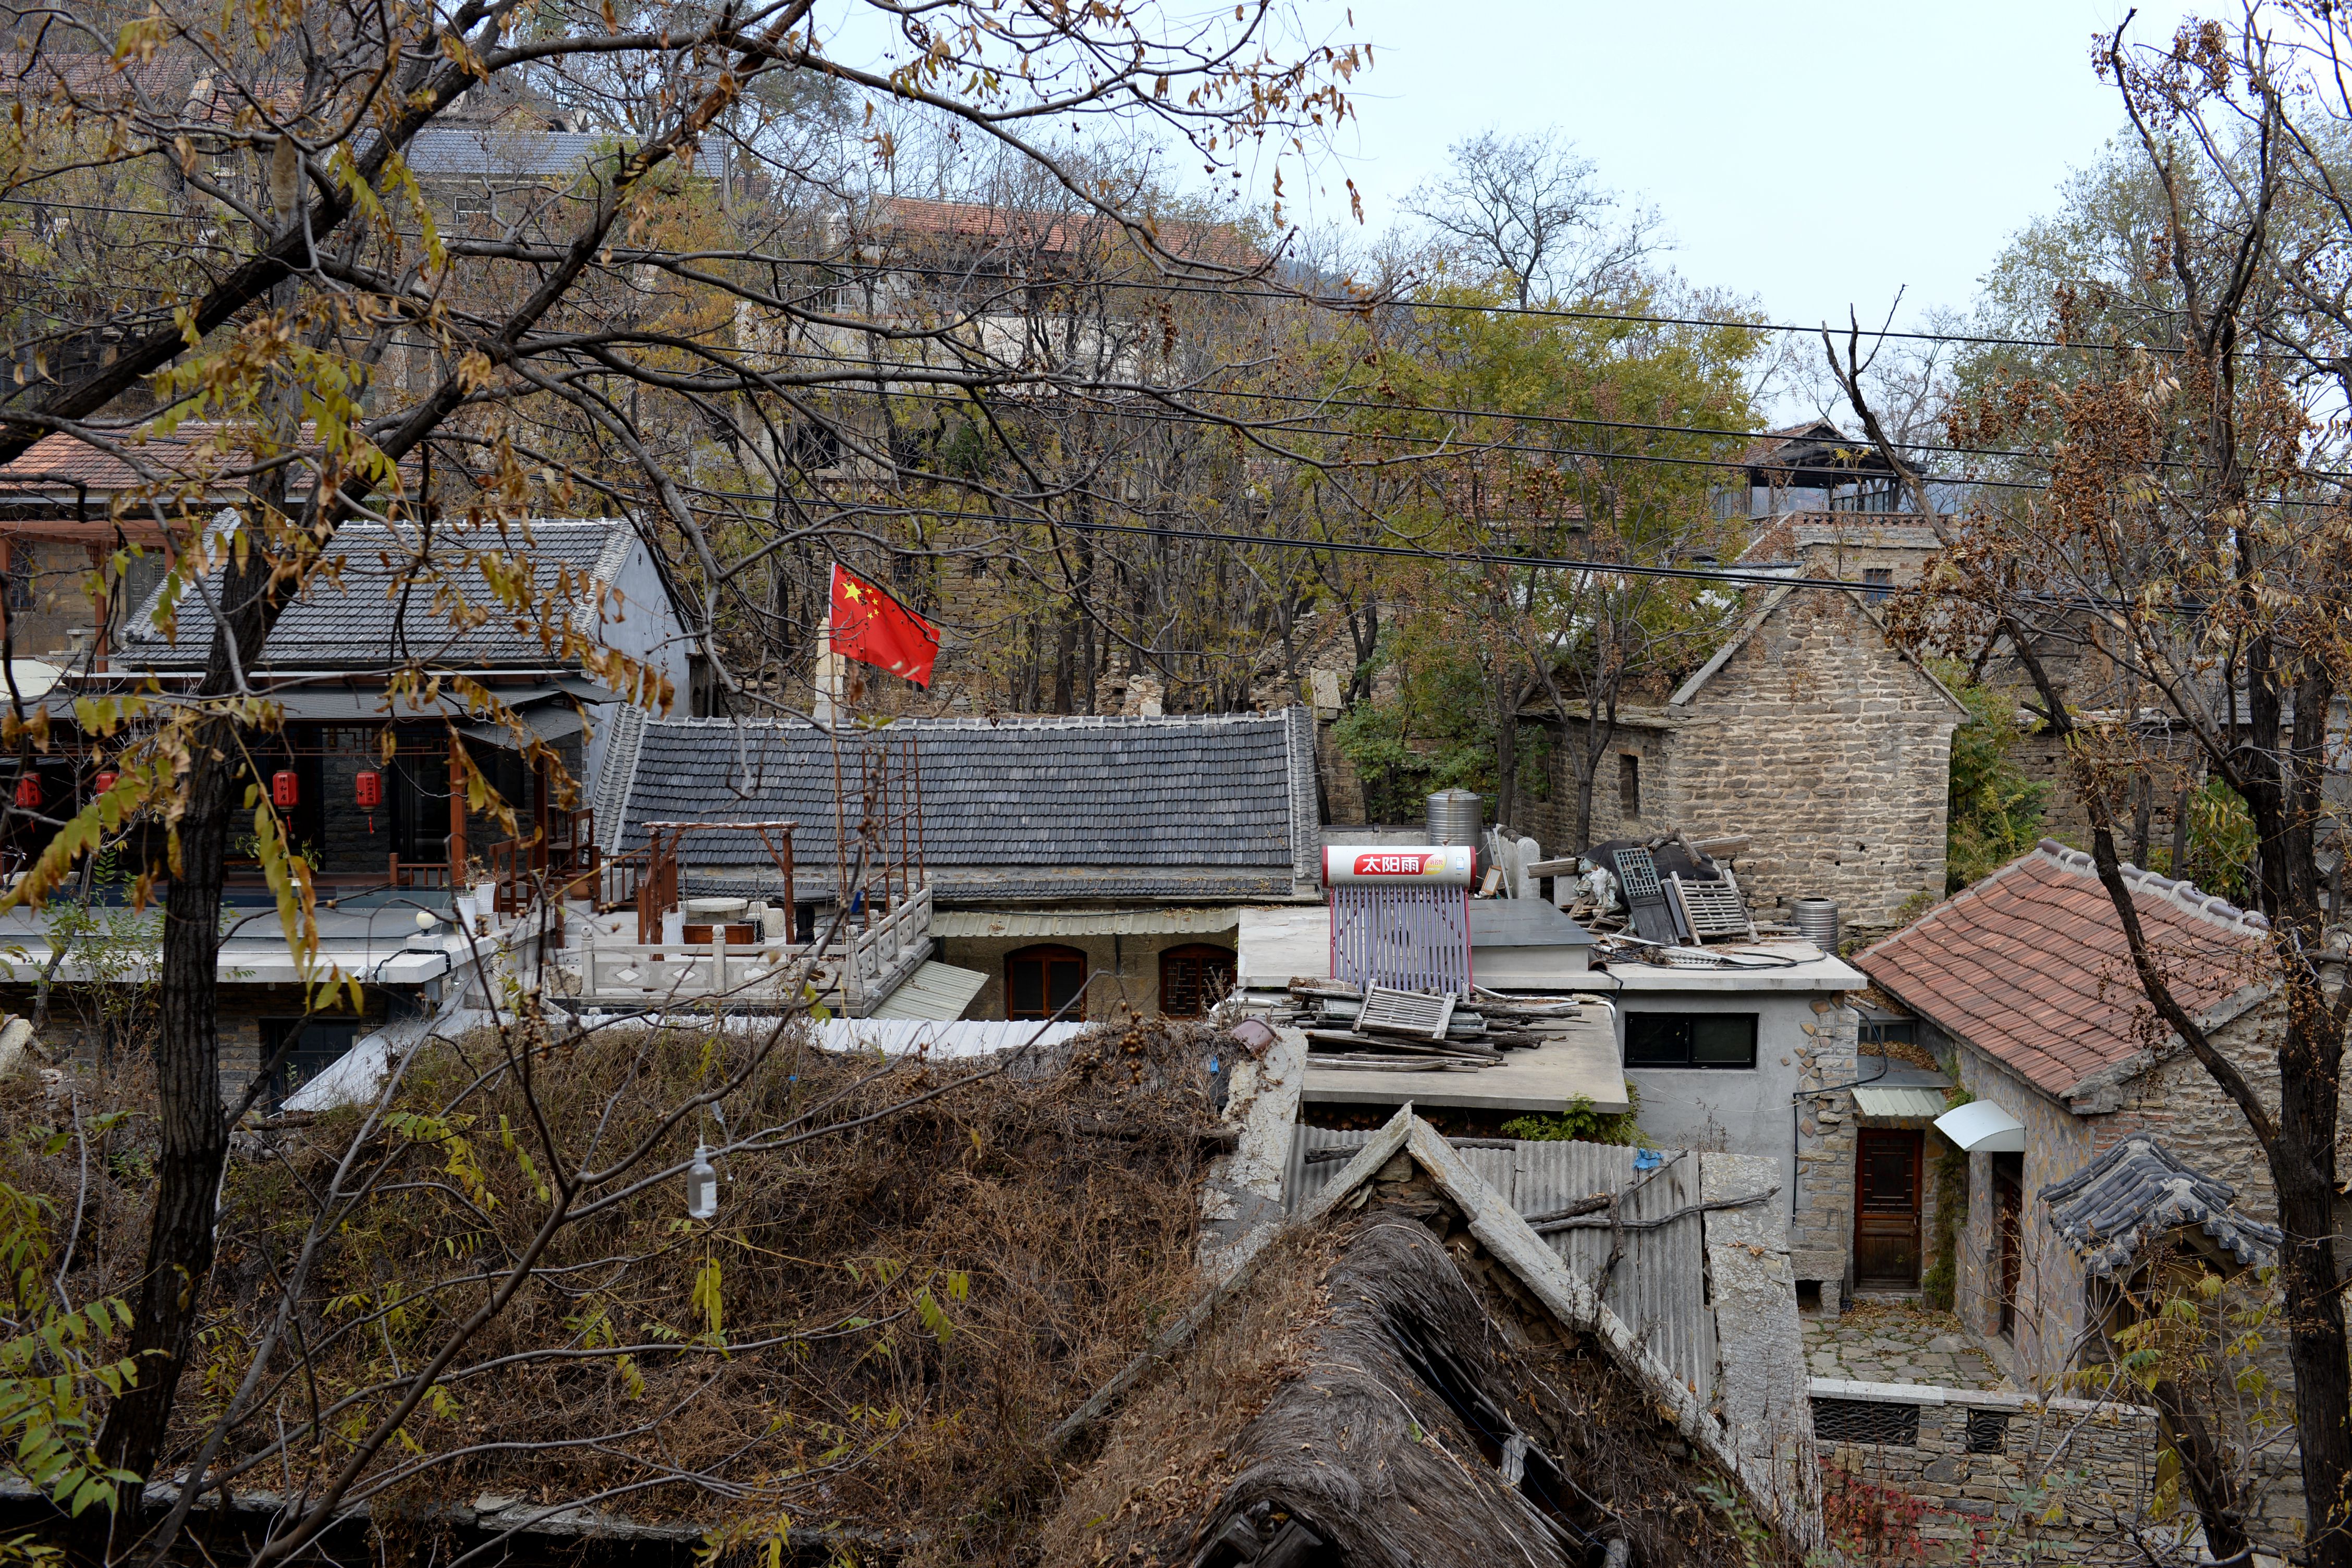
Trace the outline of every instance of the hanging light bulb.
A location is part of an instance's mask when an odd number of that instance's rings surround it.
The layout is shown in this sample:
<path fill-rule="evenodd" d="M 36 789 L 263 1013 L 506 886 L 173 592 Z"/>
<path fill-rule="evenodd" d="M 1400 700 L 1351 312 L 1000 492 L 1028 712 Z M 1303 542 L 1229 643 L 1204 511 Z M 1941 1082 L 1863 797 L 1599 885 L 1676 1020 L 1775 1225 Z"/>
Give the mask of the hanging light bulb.
<path fill-rule="evenodd" d="M 714 1216 L 718 1207 L 718 1173 L 709 1161 L 708 1144 L 698 1143 L 694 1159 L 687 1176 L 689 1218 L 705 1221 Z"/>

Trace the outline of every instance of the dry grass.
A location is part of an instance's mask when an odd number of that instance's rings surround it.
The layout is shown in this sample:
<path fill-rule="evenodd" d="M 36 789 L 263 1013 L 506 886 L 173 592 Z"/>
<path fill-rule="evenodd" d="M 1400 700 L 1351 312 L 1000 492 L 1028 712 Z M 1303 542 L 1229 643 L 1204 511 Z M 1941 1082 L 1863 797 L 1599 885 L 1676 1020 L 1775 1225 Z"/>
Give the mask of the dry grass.
<path fill-rule="evenodd" d="M 551 1502 L 626 1489 L 604 1505 L 633 1518 L 723 1526 L 747 1544 L 786 1524 L 894 1539 L 919 1563 L 1009 1558 L 1054 1482 L 1042 1436 L 1193 1299 L 1202 1131 L 1208 1120 L 1201 1025 L 1150 1023 L 1091 1030 L 1050 1059 L 894 1112 L 854 1132 L 727 1161 L 719 1218 L 688 1225 L 681 1182 L 667 1178 L 562 1231 L 509 1306 L 478 1333 L 368 1470 L 358 1495 L 414 1508 L 494 1492 Z M 550 1211 L 545 1172 L 605 1161 L 648 1132 L 667 1108 L 745 1065 L 750 1043 L 694 1031 L 635 1032 L 513 1051 L 488 1033 L 419 1054 L 398 1100 L 408 1120 L 363 1138 L 356 1169 L 376 1184 L 338 1217 L 301 1295 L 293 1342 L 279 1347 L 224 1450 L 244 1487 L 317 1484 L 523 1250 Z M 183 1386 L 174 1465 L 185 1462 L 245 1374 L 335 1165 L 361 1131 L 356 1110 L 238 1142 L 201 1360 Z M 820 1125 L 864 1117 L 972 1072 L 971 1065 L 846 1059 L 793 1043 L 775 1052 L 718 1109 L 738 1134 L 814 1113 Z M 83 1280 L 119 1289 L 143 1245 L 144 1175 L 135 1161 L 102 1176 Z M 11 1152 L 12 1171 L 71 1204 L 71 1163 Z M 698 1135 L 694 1119 L 665 1136 L 652 1170 L 687 1159 Z M 114 1135 L 135 1147 L 137 1118 Z"/>
<path fill-rule="evenodd" d="M 1338 1246 L 1331 1231 L 1290 1232 L 1271 1242 L 1244 1285 L 1226 1300 L 1194 1341 L 1129 1394 L 1096 1456 L 1074 1470 L 1059 1507 L 1037 1537 L 1042 1562 L 1063 1564 L 1187 1561 L 1192 1552 L 1194 1530 L 1221 1499 L 1241 1466 L 1229 1446 L 1260 1414 L 1276 1390 L 1304 1373 L 1311 1345 L 1330 1311 L 1326 1275 Z"/>

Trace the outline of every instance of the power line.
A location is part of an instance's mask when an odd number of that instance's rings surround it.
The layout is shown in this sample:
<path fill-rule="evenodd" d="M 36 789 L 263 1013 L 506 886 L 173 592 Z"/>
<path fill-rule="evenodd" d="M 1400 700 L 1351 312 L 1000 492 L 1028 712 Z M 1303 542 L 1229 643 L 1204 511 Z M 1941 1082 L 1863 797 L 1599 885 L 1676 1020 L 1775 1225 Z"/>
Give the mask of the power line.
<path fill-rule="evenodd" d="M 1307 289 L 1284 289 L 1157 278 L 1142 281 L 1095 280 L 1076 286 L 1064 279 L 1045 279 L 1048 285 L 1064 288 L 1078 287 L 1301 303 L 1343 314 L 1392 309 L 1786 334 L 1816 334 L 1825 328 L 1766 321 L 1378 296 L 1319 294 Z M 1859 335 L 1869 342 L 1886 340 L 1989 346 L 2179 355 L 2187 351 L 2176 347 L 1948 332 L 1926 332 L 1864 328 Z M 198 215 L 147 211 L 19 197 L 0 197 L 0 205 L 104 213 L 122 216 L 213 221 Z M 830 258 L 751 254 L 725 257 L 768 266 L 838 268 Z M 645 250 L 625 252 L 629 264 L 703 252 Z M 883 274 L 929 273 L 958 277 L 940 268 L 908 266 L 877 269 Z M 394 228 L 391 231 L 414 239 L 422 232 Z M 1827 326 L 1832 335 L 1851 330 Z"/>
<path fill-rule="evenodd" d="M 1400 544 L 1293 539 L 1286 536 L 999 513 L 965 509 L 854 504 L 829 508 L 845 522 L 862 517 L 949 517 L 1017 526 L 1320 552 L 1409 558 L 1442 563 L 1726 583 L 1739 586 L 1798 586 L 1832 588 L 1861 594 L 1873 602 L 1903 592 L 1928 593 L 1939 597 L 1967 598 L 1962 591 L 1794 574 L 1794 567 L 1662 566 L 1579 558 L 1497 554 Z M 2028 602 L 2059 605 L 2105 607 L 2116 602 L 2085 595 L 2028 594 L 2016 595 Z M 780 499 L 751 492 L 701 490 L 701 494 L 768 501 Z M 1557 527 L 1563 520 L 1504 518 L 1497 522 L 1531 522 Z M 1916 515 L 1859 513 L 1857 517 Z"/>

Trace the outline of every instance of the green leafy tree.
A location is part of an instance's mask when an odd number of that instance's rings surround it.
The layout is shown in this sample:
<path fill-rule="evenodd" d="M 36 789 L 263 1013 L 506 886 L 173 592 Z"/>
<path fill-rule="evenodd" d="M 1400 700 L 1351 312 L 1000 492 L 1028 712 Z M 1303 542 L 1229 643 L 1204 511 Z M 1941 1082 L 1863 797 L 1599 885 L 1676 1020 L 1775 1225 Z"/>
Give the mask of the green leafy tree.
<path fill-rule="evenodd" d="M 2020 737 L 2015 694 L 1965 679 L 1965 671 L 1954 661 L 1942 661 L 1937 669 L 1971 714 L 1952 736 L 1948 812 L 1947 892 L 1957 892 L 2032 848 L 2041 837 L 2049 784 L 2028 778 L 2015 754 Z"/>

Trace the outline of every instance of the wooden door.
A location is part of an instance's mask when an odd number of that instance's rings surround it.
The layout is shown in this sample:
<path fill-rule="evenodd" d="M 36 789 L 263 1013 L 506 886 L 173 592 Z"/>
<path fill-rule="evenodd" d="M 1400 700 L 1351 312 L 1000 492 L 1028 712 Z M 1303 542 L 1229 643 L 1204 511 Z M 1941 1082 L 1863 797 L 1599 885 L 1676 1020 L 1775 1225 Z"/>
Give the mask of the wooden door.
<path fill-rule="evenodd" d="M 1863 1129 L 1857 1133 L 1854 1270 L 1858 1289 L 1916 1289 L 1920 1279 L 1920 1220 L 1922 1181 L 1922 1134 L 1916 1129 Z"/>
<path fill-rule="evenodd" d="M 1992 1159 L 1999 1251 L 1999 1331 L 2003 1336 L 2014 1339 L 2018 1295 L 2021 1273 L 2021 1230 L 2022 1186 L 2021 1154 L 1995 1154 Z"/>

